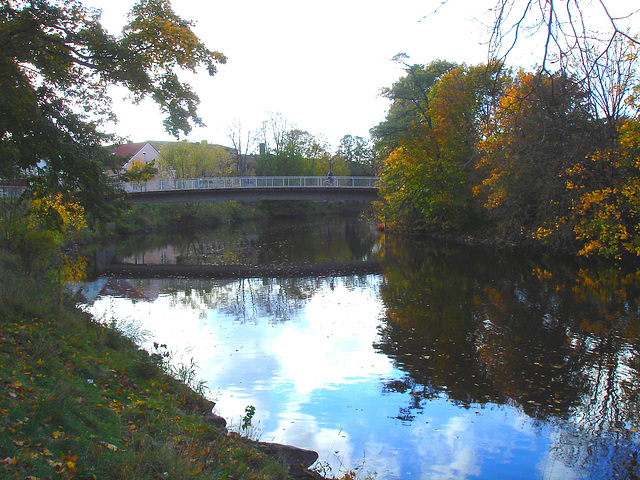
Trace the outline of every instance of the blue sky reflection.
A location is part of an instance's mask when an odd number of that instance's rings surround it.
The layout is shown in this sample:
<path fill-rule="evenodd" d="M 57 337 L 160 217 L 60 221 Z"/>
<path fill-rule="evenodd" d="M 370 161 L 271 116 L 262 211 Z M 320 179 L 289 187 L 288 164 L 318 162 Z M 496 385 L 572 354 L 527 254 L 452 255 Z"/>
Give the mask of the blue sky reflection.
<path fill-rule="evenodd" d="M 276 281 L 258 279 L 213 283 L 200 290 L 170 291 L 170 282 L 130 280 L 137 287 L 154 293 L 145 301 L 109 296 L 98 297 L 91 309 L 104 318 L 127 318 L 149 332 L 148 347 L 154 342 L 165 343 L 174 354 L 174 361 L 188 364 L 191 358 L 197 363 L 199 377 L 206 381 L 219 413 L 237 428 L 246 406 L 255 405 L 254 425 L 263 440 L 290 444 L 319 451 L 321 461 L 331 466 L 334 473 L 363 464 L 364 471 L 377 471 L 379 478 L 461 479 L 472 478 L 571 478 L 575 476 L 549 454 L 554 433 L 537 424 L 516 408 L 490 404 L 461 407 L 440 397 L 427 402 L 411 421 L 397 419 L 398 412 L 410 402 L 411 393 L 383 392 L 383 383 L 403 376 L 388 357 L 373 349 L 386 310 L 377 292 L 381 277 L 372 275 L 359 278 L 315 279 L 314 289 L 293 298 L 291 285 L 279 285 Z"/>

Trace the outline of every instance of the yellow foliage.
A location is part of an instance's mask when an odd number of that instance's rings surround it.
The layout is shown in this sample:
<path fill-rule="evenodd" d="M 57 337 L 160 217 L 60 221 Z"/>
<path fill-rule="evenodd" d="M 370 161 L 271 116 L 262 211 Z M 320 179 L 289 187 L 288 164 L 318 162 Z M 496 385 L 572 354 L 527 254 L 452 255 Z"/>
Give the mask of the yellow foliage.
<path fill-rule="evenodd" d="M 617 201 L 619 194 L 618 190 L 613 188 L 603 188 L 605 189 L 591 191 L 582 196 L 577 210 L 579 215 L 579 223 L 575 226 L 574 231 L 578 240 L 582 240 L 586 242 L 579 252 L 580 255 L 601 254 L 612 254 L 619 258 L 625 250 L 636 254 L 640 253 L 628 241 L 631 236 L 623 220 L 623 215 Z"/>
<path fill-rule="evenodd" d="M 78 202 L 65 202 L 61 193 L 55 195 L 43 198 L 35 199 L 32 202 L 32 214 L 29 220 L 32 227 L 38 226 L 41 222 L 42 218 L 52 212 L 58 216 L 62 224 L 63 232 L 78 232 L 87 227 L 84 209 L 82 205 Z"/>
<path fill-rule="evenodd" d="M 72 257 L 65 255 L 63 259 L 64 260 L 61 271 L 61 277 L 64 282 L 82 282 L 86 277 L 86 272 L 87 262 L 86 257 L 79 255 L 75 255 Z"/>

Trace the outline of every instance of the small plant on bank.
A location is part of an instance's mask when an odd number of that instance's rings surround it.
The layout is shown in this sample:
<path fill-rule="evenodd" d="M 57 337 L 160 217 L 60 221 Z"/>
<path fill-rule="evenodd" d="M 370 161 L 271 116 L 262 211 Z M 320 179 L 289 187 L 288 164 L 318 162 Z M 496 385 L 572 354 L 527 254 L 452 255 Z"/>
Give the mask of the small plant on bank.
<path fill-rule="evenodd" d="M 176 378 L 191 388 L 197 393 L 204 396 L 208 391 L 206 381 L 198 378 L 196 372 L 199 367 L 192 357 L 190 359 L 188 364 L 180 362 L 174 367 L 170 367 L 170 373 Z"/>
<path fill-rule="evenodd" d="M 242 423 L 241 427 L 243 431 L 247 430 L 252 424 L 252 420 L 255 414 L 256 408 L 252 405 L 250 405 L 245 408 L 245 414 L 243 418 L 242 419 Z"/>
<path fill-rule="evenodd" d="M 320 475 L 324 478 L 338 480 L 375 480 L 377 477 L 377 472 L 369 471 L 365 469 L 367 462 L 366 454 L 364 454 L 362 459 L 355 465 L 347 468 L 344 464 L 339 451 L 335 451 L 334 455 L 339 465 L 336 473 L 328 461 L 322 461 L 316 462 L 312 468 L 312 470 Z"/>
<path fill-rule="evenodd" d="M 182 361 L 175 361 L 176 353 L 168 349 L 167 345 L 153 342 L 154 349 L 152 356 L 164 370 L 165 372 L 191 388 L 199 395 L 205 396 L 209 390 L 206 384 L 206 381 L 198 378 L 197 371 L 199 367 L 192 356 L 187 364 Z"/>
<path fill-rule="evenodd" d="M 245 413 L 240 419 L 240 423 L 239 427 L 234 428 L 232 424 L 231 429 L 235 431 L 245 438 L 252 441 L 259 441 L 262 434 L 261 430 L 258 425 L 254 424 L 254 419 L 256 412 L 256 408 L 252 405 L 248 405 L 245 409 Z"/>

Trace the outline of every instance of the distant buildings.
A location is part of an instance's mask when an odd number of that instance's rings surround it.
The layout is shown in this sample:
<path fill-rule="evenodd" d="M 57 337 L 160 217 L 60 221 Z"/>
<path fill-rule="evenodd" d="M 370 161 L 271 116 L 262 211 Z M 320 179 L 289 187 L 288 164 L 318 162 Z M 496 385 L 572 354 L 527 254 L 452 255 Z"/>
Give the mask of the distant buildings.
<path fill-rule="evenodd" d="M 134 161 L 140 161 L 146 165 L 158 159 L 160 155 L 160 151 L 162 147 L 166 142 L 158 141 L 146 141 L 148 142 L 136 143 L 130 142 L 117 146 L 111 148 L 112 154 L 126 159 L 122 165 L 122 170 L 128 170 L 132 165 Z"/>
<path fill-rule="evenodd" d="M 172 142 L 160 141 L 148 141 L 144 142 L 130 142 L 120 145 L 109 147 L 112 154 L 122 158 L 121 169 L 124 171 L 129 170 L 136 161 L 147 165 L 156 160 L 156 167 L 158 166 L 157 161 L 160 156 L 160 152 L 164 144 Z M 212 147 L 219 147 L 227 150 L 229 154 L 229 158 L 233 160 L 237 168 L 237 175 L 249 175 L 253 174 L 255 167 L 255 155 L 241 155 L 233 148 L 219 145 L 211 144 Z"/>

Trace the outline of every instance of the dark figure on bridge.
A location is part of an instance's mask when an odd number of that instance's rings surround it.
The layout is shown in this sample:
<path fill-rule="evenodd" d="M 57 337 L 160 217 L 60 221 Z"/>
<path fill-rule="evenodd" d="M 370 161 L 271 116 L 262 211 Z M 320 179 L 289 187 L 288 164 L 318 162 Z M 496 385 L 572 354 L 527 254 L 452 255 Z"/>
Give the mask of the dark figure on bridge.
<path fill-rule="evenodd" d="M 333 175 L 331 171 L 329 171 L 327 177 L 327 185 L 332 186 L 333 184 L 334 178 L 333 180 Z"/>

